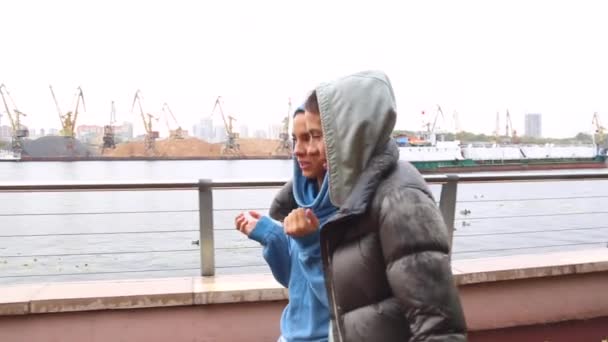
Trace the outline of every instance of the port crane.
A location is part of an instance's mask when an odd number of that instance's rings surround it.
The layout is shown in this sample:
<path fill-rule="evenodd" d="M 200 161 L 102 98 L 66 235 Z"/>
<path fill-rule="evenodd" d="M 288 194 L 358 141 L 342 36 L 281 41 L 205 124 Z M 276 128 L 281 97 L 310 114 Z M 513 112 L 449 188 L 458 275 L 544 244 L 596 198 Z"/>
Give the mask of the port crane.
<path fill-rule="evenodd" d="M 514 129 L 512 123 L 510 114 L 508 109 L 507 108 L 506 113 L 506 114 L 505 135 L 508 143 L 518 143 L 517 131 Z"/>
<path fill-rule="evenodd" d="M 224 125 L 227 137 L 226 141 L 222 149 L 221 154 L 233 154 L 240 155 L 240 147 L 237 141 L 239 134 L 233 131 L 233 121 L 237 121 L 234 117 L 229 115 L 227 116 L 224 114 L 221 103 L 221 96 L 218 96 L 215 102 L 211 115 L 212 117 L 216 110 L 216 108 L 219 109 Z"/>
<path fill-rule="evenodd" d="M 164 115 L 167 128 L 169 132 L 169 139 L 184 139 L 184 138 L 186 134 L 177 121 L 177 120 L 170 108 L 168 104 L 165 102 L 162 107 L 162 111 Z M 170 126 L 168 116 L 170 116 L 177 127 L 175 130 L 172 130 Z M 169 115 L 166 114 L 168 113 Z"/>
<path fill-rule="evenodd" d="M 81 103 L 84 111 L 86 111 L 86 107 L 82 88 L 79 86 L 75 95 L 75 106 L 73 111 L 69 111 L 64 114 L 61 110 L 53 89 L 51 85 L 48 86 L 50 90 L 60 119 L 62 128 L 60 134 L 62 136 L 73 139 L 75 138 L 75 130 L 79 112 L 80 107 Z"/>
<path fill-rule="evenodd" d="M 500 142 L 500 115 L 498 111 L 496 113 L 495 123 L 495 127 L 494 134 L 495 139 L 494 139 L 497 144 Z"/>
<path fill-rule="evenodd" d="M 115 136 L 114 125 L 116 121 L 116 112 L 115 105 L 114 101 L 111 102 L 110 119 L 109 124 L 104 126 L 104 133 L 103 137 L 102 154 L 105 149 L 114 149 L 116 141 L 115 140 Z"/>
<path fill-rule="evenodd" d="M 594 134 L 592 134 L 593 142 L 598 148 L 599 151 L 600 146 L 604 146 L 605 142 L 606 142 L 605 137 L 605 129 L 601 124 L 599 116 L 597 112 L 595 112 L 593 116 L 592 123 L 594 130 Z"/>
<path fill-rule="evenodd" d="M 437 138 L 436 140 L 436 135 L 437 121 L 439 116 L 441 116 L 443 121 L 444 120 L 445 120 L 444 114 L 439 104 L 437 104 L 437 110 L 432 124 L 432 126 L 430 122 L 426 123 L 427 133 L 427 137 L 425 137 L 425 140 L 430 141 L 431 145 L 435 145 Z"/>
<path fill-rule="evenodd" d="M 459 115 L 457 111 L 455 109 L 453 115 L 454 124 L 454 128 L 455 132 L 453 133 L 457 134 L 461 133 L 461 128 L 460 124 Z"/>
<path fill-rule="evenodd" d="M 13 153 L 20 154 L 23 150 L 23 139 L 29 136 L 29 132 L 28 128 L 21 123 L 21 117 L 28 115 L 18 110 L 16 105 L 9 92 L 7 88 L 4 84 L 0 84 L 0 95 L 2 98 L 5 110 L 8 116 L 11 126 L 11 132 L 12 140 L 11 145 Z M 13 108 L 12 110 L 13 114 L 11 114 L 11 110 L 7 101 L 7 97 L 11 103 Z"/>
<path fill-rule="evenodd" d="M 138 89 L 135 94 L 132 105 L 131 112 L 132 114 L 135 107 L 136 102 L 139 108 L 140 113 L 144 126 L 145 130 L 144 145 L 146 155 L 152 155 L 156 153 L 155 146 L 155 141 L 159 136 L 159 132 L 153 130 L 152 119 L 159 121 L 158 117 L 156 117 L 149 113 L 144 113 L 141 101 L 141 91 Z"/>
<path fill-rule="evenodd" d="M 292 105 L 291 98 L 289 98 L 288 103 L 288 107 L 287 114 L 284 118 L 282 122 L 282 129 L 279 135 L 280 140 L 279 145 L 276 150 L 276 154 L 285 154 L 289 155 L 292 150 L 292 143 L 289 137 L 289 124 L 291 115 Z"/>
<path fill-rule="evenodd" d="M 431 134 L 435 134 L 437 122 L 438 117 L 441 116 L 443 120 L 444 118 L 445 120 L 443 112 L 440 106 L 440 105 L 437 104 L 437 110 L 432 126 L 429 131 Z"/>

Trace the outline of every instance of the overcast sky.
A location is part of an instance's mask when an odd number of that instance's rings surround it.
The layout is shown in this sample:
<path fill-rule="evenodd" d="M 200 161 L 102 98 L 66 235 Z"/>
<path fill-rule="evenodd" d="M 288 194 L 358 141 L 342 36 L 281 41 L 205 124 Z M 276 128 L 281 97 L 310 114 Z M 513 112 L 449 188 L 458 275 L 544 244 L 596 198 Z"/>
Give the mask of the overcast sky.
<path fill-rule="evenodd" d="M 600 1 L 307 1 L 128 1 L 51 1 L 3 0 L 0 4 L 0 83 L 6 84 L 21 111 L 29 114 L 24 123 L 33 128 L 60 127 L 48 86 L 52 84 L 63 110 L 69 110 L 77 86 L 83 86 L 87 107 L 77 124 L 103 124 L 109 119 L 110 101 L 116 101 L 119 120 L 135 121 L 138 133 L 143 129 L 141 121 L 129 112 L 135 89 L 141 89 L 145 111 L 160 113 L 162 102 L 168 102 L 183 127 L 188 129 L 203 116 L 210 114 L 216 96 L 223 96 L 226 111 L 238 119 L 237 127 L 244 123 L 259 127 L 280 122 L 287 109 L 287 98 L 292 97 L 295 106 L 319 82 L 366 69 L 382 69 L 391 77 L 396 92 L 398 109 L 398 129 L 421 129 L 421 110 L 433 116 L 438 103 L 449 118 L 457 110 L 461 128 L 470 131 L 490 133 L 494 130 L 497 110 L 502 114 L 501 131 L 504 125 L 504 113 L 509 108 L 515 128 L 523 133 L 525 112 L 538 112 L 543 114 L 543 135 L 570 136 L 582 131 L 590 131 L 593 113 L 597 111 L 608 122 L 608 36 L 607 4 Z M 161 120 L 159 130 L 167 129 Z"/>

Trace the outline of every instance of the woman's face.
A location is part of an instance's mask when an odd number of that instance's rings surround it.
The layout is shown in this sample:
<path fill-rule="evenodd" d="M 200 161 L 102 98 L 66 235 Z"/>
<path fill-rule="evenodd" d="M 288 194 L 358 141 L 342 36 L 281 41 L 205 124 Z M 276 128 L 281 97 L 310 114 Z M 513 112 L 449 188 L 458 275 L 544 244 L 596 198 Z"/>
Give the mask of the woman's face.
<path fill-rule="evenodd" d="M 308 158 L 309 157 L 314 168 L 314 174 L 318 177 L 324 176 L 327 168 L 327 163 L 325 142 L 323 134 L 320 116 L 318 113 L 313 113 L 306 111 L 304 115 L 306 125 L 306 129 L 309 136 L 309 140 L 307 152 Z"/>
<path fill-rule="evenodd" d="M 308 131 L 304 112 L 295 116 L 293 120 L 292 135 L 293 143 L 293 151 L 303 175 L 308 178 L 315 179 L 324 175 L 323 162 L 314 156 L 309 155 L 308 150 L 311 137 Z"/>

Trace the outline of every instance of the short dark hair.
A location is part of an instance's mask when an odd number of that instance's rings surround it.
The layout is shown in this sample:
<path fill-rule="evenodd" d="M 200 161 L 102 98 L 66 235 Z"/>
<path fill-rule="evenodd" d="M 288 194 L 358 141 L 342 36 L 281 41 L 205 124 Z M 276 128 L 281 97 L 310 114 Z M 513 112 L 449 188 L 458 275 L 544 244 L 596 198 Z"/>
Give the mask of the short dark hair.
<path fill-rule="evenodd" d="M 306 110 L 307 111 L 311 113 L 318 114 L 320 114 L 319 106 L 316 91 L 313 91 L 309 96 L 306 101 L 304 106 Z"/>

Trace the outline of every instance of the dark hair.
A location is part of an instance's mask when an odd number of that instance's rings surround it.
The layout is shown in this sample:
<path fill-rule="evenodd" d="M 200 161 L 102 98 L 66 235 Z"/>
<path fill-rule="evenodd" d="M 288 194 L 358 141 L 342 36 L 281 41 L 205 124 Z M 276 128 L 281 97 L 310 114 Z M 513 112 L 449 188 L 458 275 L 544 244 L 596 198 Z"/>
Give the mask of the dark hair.
<path fill-rule="evenodd" d="M 307 111 L 311 113 L 317 114 L 321 114 L 320 113 L 317 96 L 316 91 L 313 91 L 309 96 L 306 101 L 304 106 L 306 110 Z"/>
<path fill-rule="evenodd" d="M 297 108 L 293 114 L 293 117 L 298 116 L 296 115 L 301 114 L 305 113 L 304 107 L 302 106 L 301 106 Z"/>

